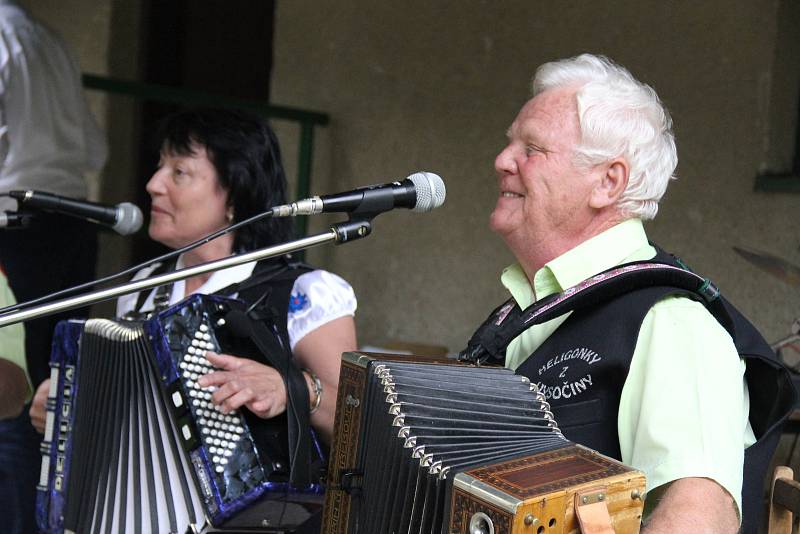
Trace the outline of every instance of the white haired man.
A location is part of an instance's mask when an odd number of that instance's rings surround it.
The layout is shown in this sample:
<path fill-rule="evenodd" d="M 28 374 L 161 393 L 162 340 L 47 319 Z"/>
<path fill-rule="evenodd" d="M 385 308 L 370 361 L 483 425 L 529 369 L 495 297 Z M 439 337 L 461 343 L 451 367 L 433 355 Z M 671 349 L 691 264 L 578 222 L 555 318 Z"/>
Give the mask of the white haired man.
<path fill-rule="evenodd" d="M 507 345 L 504 363 L 543 388 L 564 435 L 644 471 L 648 477 L 645 532 L 738 532 L 742 518 L 744 450 L 757 441 L 749 419 L 750 397 L 745 376 L 746 364 L 728 332 L 700 302 L 668 292 L 633 293 L 585 311 L 565 315 L 526 330 Z M 619 264 L 652 259 L 675 263 L 674 259 L 649 244 L 641 220 L 652 219 L 678 162 L 670 118 L 653 89 L 637 81 L 628 71 L 604 57 L 585 55 L 540 66 L 533 83 L 533 98 L 524 105 L 507 132 L 508 144 L 494 161 L 500 194 L 491 217 L 491 228 L 500 234 L 519 262 L 503 271 L 502 282 L 521 309 Z"/>

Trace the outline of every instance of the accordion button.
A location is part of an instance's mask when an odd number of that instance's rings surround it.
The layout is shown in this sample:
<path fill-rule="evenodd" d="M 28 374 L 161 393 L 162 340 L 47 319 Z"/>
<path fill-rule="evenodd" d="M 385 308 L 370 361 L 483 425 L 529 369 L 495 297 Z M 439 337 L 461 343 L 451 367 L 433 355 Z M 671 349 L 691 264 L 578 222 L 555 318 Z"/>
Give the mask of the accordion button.
<path fill-rule="evenodd" d="M 229 457 L 232 455 L 232 450 L 225 450 L 224 452 L 224 456 Z M 231 446 L 230 448 L 232 449 L 233 447 Z M 232 443 L 231 445 L 233 445 Z"/>
<path fill-rule="evenodd" d="M 228 464 L 228 459 L 226 458 L 222 458 L 220 461 L 220 462 L 223 466 Z"/>
<path fill-rule="evenodd" d="M 172 398 L 173 403 L 175 407 L 179 407 L 183 405 L 183 401 L 182 397 L 179 392 L 177 392 L 177 391 L 173 393 Z"/>
<path fill-rule="evenodd" d="M 190 440 L 192 436 L 191 430 L 188 425 L 183 425 L 181 429 L 184 439 L 185 440 Z"/>
<path fill-rule="evenodd" d="M 202 332 L 204 332 L 208 331 L 209 327 L 205 324 L 200 324 L 199 326 L 199 330 Z"/>

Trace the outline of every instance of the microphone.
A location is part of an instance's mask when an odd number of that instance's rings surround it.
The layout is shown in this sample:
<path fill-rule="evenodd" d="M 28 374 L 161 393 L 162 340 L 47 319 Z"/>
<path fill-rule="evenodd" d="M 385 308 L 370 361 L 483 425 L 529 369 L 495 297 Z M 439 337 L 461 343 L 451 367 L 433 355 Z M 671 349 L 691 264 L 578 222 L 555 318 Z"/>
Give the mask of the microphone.
<path fill-rule="evenodd" d="M 442 180 L 438 175 L 428 172 L 416 172 L 402 181 L 364 187 L 345 192 L 308 198 L 290 204 L 272 207 L 273 217 L 282 217 L 337 212 L 374 215 L 399 207 L 408 208 L 418 212 L 427 212 L 442 205 L 445 199 L 446 189 Z"/>
<path fill-rule="evenodd" d="M 17 212 L 5 211 L 0 214 L 0 228 L 7 228 L 12 229 L 27 228 L 30 224 L 31 219 L 34 217 L 34 214 L 26 212 Z"/>
<path fill-rule="evenodd" d="M 9 196 L 16 199 L 20 206 L 39 209 L 85 219 L 108 226 L 121 235 L 126 235 L 134 233 L 142 226 L 143 218 L 142 212 L 136 205 L 126 202 L 113 206 L 109 206 L 87 201 L 68 198 L 40 191 L 26 190 L 28 191 L 10 191 Z"/>

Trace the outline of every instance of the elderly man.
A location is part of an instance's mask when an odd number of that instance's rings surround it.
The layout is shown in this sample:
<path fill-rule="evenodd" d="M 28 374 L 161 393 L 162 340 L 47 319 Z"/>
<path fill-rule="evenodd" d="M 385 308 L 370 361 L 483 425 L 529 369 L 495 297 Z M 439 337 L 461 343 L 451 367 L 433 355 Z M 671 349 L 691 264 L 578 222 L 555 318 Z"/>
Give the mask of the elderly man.
<path fill-rule="evenodd" d="M 750 401 L 745 374 L 746 366 L 726 329 L 697 300 L 667 295 L 651 304 L 634 295 L 584 311 L 565 315 L 528 329 L 506 348 L 506 364 L 543 388 L 565 436 L 623 460 L 648 475 L 645 532 L 737 532 L 741 522 L 744 450 L 756 441 L 749 419 Z M 677 163 L 671 120 L 652 88 L 635 80 L 628 71 L 603 57 L 585 55 L 540 66 L 533 83 L 533 98 L 525 104 L 507 131 L 508 144 L 495 161 L 500 194 L 491 217 L 491 228 L 501 235 L 519 262 L 503 271 L 502 282 L 523 310 L 544 297 L 563 290 L 616 265 L 656 257 L 657 251 L 648 241 L 641 221 L 653 218 Z"/>

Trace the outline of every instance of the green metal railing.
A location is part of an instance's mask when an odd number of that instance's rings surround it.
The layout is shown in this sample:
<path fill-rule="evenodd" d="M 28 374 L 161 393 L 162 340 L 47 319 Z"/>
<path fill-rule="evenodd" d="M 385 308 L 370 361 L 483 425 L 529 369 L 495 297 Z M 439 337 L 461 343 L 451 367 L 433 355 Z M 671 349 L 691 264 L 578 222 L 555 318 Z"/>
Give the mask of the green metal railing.
<path fill-rule="evenodd" d="M 231 107 L 245 109 L 269 118 L 286 120 L 299 123 L 300 129 L 296 191 L 297 198 L 309 197 L 313 155 L 314 127 L 327 125 L 330 117 L 323 113 L 288 107 L 271 105 L 263 101 L 233 98 L 226 96 L 161 85 L 115 79 L 87 74 L 82 74 L 84 88 L 120 95 L 130 96 L 142 100 L 198 106 Z M 307 223 L 306 218 L 300 218 L 297 222 L 301 235 L 305 235 Z"/>

